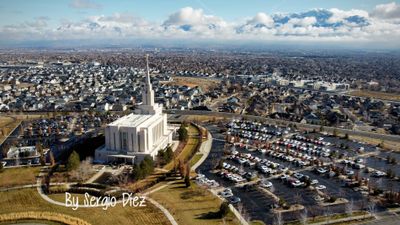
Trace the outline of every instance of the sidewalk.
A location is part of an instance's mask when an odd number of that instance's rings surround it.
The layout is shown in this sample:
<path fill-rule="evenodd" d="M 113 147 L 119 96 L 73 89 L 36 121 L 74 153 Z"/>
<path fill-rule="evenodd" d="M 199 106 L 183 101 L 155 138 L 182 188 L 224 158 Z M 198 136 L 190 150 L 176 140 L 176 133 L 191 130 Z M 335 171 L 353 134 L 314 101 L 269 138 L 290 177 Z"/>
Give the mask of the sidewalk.
<path fill-rule="evenodd" d="M 190 168 L 193 170 L 195 170 L 205 161 L 209 154 L 211 150 L 213 139 L 213 138 L 210 132 L 208 130 L 207 132 L 207 140 L 201 143 L 201 145 L 198 153 L 202 153 L 203 154 L 201 158 Z"/>

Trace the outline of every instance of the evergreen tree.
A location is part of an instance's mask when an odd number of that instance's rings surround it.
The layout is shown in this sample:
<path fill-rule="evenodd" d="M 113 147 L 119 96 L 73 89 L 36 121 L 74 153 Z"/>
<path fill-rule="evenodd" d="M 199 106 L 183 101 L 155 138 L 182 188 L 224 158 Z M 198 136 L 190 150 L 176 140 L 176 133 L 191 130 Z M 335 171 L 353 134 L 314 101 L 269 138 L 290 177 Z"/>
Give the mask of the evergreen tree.
<path fill-rule="evenodd" d="M 71 171 L 77 169 L 79 167 L 80 163 L 80 158 L 79 154 L 75 151 L 73 151 L 70 155 L 67 162 L 66 167 L 67 171 Z"/>
<path fill-rule="evenodd" d="M 135 164 L 132 174 L 132 178 L 135 180 L 139 180 L 143 178 L 143 173 L 141 168 L 139 164 Z"/>
<path fill-rule="evenodd" d="M 220 217 L 223 218 L 229 213 L 229 203 L 225 201 L 223 203 L 222 201 L 219 211 Z"/>
<path fill-rule="evenodd" d="M 172 150 L 172 149 L 169 145 L 166 150 L 164 155 L 166 163 L 168 163 L 173 159 L 174 153 Z"/>
<path fill-rule="evenodd" d="M 188 139 L 188 132 L 184 125 L 185 124 L 181 124 L 180 128 L 178 130 L 179 140 L 182 141 L 187 141 Z"/>

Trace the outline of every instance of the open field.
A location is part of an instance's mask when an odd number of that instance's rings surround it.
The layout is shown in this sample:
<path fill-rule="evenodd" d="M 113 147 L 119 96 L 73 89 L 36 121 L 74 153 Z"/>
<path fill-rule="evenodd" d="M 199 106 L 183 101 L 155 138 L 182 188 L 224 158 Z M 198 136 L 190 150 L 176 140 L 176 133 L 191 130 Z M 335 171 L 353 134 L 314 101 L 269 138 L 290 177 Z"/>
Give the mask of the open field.
<path fill-rule="evenodd" d="M 39 174 L 40 168 L 41 167 L 22 167 L 18 168 L 9 168 L 5 169 L 1 172 L 0 173 L 0 187 L 2 188 L 9 187 L 13 187 L 21 185 L 31 184 L 35 184 L 36 182 L 36 178 L 35 176 Z"/>
<path fill-rule="evenodd" d="M 17 127 L 20 122 L 20 120 L 10 116 L 0 116 L 0 143 L 3 143 L 4 139 Z"/>
<path fill-rule="evenodd" d="M 219 81 L 205 78 L 189 77 L 178 77 L 174 76 L 173 79 L 173 81 L 168 83 L 170 85 L 178 85 L 180 86 L 185 85 L 189 87 L 194 87 L 198 86 L 200 87 L 202 91 L 207 91 L 215 87 L 219 84 Z"/>
<path fill-rule="evenodd" d="M 206 190 L 193 183 L 189 188 L 185 188 L 183 181 L 176 181 L 168 186 L 152 194 L 151 197 L 167 208 L 174 217 L 178 224 L 214 225 L 221 224 L 239 224 L 233 214 L 229 214 L 225 219 L 225 223 L 224 223 L 222 219 L 207 219 L 203 217 L 209 213 L 217 212 L 221 203 L 221 200 Z"/>
<path fill-rule="evenodd" d="M 396 151 L 400 152 L 400 144 L 399 142 L 389 141 L 383 141 L 382 143 L 382 140 L 373 138 L 368 138 L 361 136 L 354 135 L 350 135 L 350 139 L 353 140 L 355 140 L 367 143 L 373 145 L 384 145 L 380 147 L 384 148 L 383 149 Z"/>
<path fill-rule="evenodd" d="M 349 94 L 353 96 L 364 97 L 368 97 L 380 99 L 384 100 L 395 101 L 400 101 L 400 96 L 399 94 L 395 94 L 389 93 L 372 91 L 362 90 L 354 90 L 356 91 L 351 91 Z"/>
<path fill-rule="evenodd" d="M 159 210 L 149 203 L 148 202 L 146 207 L 137 207 L 135 208 L 127 206 L 123 207 L 119 204 L 115 207 L 108 208 L 108 210 L 104 210 L 101 208 L 80 208 L 74 211 L 70 208 L 54 205 L 43 200 L 39 195 L 35 189 L 24 189 L 26 190 L 21 190 L 5 192 L 0 192 L 0 211 L 2 214 L 15 212 L 34 211 L 45 211 L 64 214 L 82 219 L 92 224 L 104 224 L 106 225 L 111 224 L 115 225 L 132 224 L 144 225 L 143 224 L 163 225 L 170 224 L 166 217 Z M 61 200 L 64 194 L 57 194 L 51 197 Z"/>

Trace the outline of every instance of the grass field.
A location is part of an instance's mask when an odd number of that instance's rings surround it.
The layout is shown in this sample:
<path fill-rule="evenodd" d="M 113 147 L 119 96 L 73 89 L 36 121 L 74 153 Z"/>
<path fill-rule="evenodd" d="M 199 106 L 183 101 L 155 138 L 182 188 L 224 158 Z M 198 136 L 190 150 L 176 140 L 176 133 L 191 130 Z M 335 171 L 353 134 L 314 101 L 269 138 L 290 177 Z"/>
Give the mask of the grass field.
<path fill-rule="evenodd" d="M 202 91 L 207 91 L 214 88 L 215 87 L 219 84 L 219 82 L 215 80 L 205 78 L 191 77 L 180 77 L 174 76 L 173 79 L 173 81 L 167 84 L 174 85 L 181 85 L 179 86 L 185 85 L 189 87 L 193 87 L 198 86 L 200 87 Z"/>
<path fill-rule="evenodd" d="M 185 146 L 177 158 L 178 161 L 181 160 L 185 163 L 196 149 L 196 147 L 200 140 L 199 139 L 199 131 L 195 126 L 191 125 L 189 125 L 188 130 L 188 134 L 189 138 Z M 169 170 L 173 169 L 174 165 L 174 162 L 172 161 L 163 167 L 165 168 L 163 169 Z"/>
<path fill-rule="evenodd" d="M 20 120 L 10 116 L 0 116 L 0 143 L 4 143 L 3 142 L 6 136 L 8 136 L 20 122 Z"/>
<path fill-rule="evenodd" d="M 65 214 L 82 219 L 94 225 L 100 224 L 109 225 L 109 224 L 116 225 L 122 225 L 126 224 L 141 225 L 147 224 L 152 225 L 163 225 L 170 224 L 166 217 L 155 207 L 148 202 L 146 207 L 138 207 L 136 208 L 127 206 L 123 207 L 119 204 L 115 207 L 104 210 L 100 208 L 80 208 L 74 211 L 70 208 L 54 205 L 45 201 L 40 197 L 35 189 L 23 189 L 25 190 L 20 190 L 5 192 L 0 192 L 0 214 L 6 213 L 30 211 L 47 211 Z M 59 194 L 51 196 L 54 198 L 63 200 L 64 194 Z"/>
<path fill-rule="evenodd" d="M 197 163 L 202 157 L 204 155 L 201 153 L 197 153 L 199 154 L 195 154 L 192 159 L 191 158 L 190 165 L 191 167 Z"/>
<path fill-rule="evenodd" d="M 221 203 L 221 200 L 206 190 L 193 183 L 189 188 L 185 188 L 183 181 L 177 181 L 158 191 L 151 194 L 150 196 L 168 209 L 178 223 L 179 224 L 213 225 L 221 224 L 239 224 L 233 214 L 229 214 L 225 219 L 225 223 L 224 223 L 222 219 L 207 219 L 201 217 L 209 214 L 207 213 L 217 212 Z"/>
<path fill-rule="evenodd" d="M 349 94 L 353 96 L 364 97 L 378 98 L 378 99 L 394 101 L 400 101 L 400 94 L 387 93 L 383 92 L 372 91 L 362 90 L 354 90 L 356 91 L 351 91 Z"/>
<path fill-rule="evenodd" d="M 21 185 L 31 184 L 35 184 L 36 182 L 36 178 L 35 176 L 39 174 L 40 168 L 41 167 L 22 167 L 18 168 L 11 168 L 3 169 L 3 170 L 0 174 L 0 187 L 2 188 L 9 187 L 13 187 Z"/>

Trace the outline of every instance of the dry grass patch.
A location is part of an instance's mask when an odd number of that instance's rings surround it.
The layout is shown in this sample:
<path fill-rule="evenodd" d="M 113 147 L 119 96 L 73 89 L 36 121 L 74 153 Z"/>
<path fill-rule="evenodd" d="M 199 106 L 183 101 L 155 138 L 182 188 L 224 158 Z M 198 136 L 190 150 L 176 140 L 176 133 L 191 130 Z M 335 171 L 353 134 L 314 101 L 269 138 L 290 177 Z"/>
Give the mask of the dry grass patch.
<path fill-rule="evenodd" d="M 3 143 L 4 139 L 19 125 L 20 121 L 20 120 L 10 116 L 0 116 L 0 143 Z"/>
<path fill-rule="evenodd" d="M 121 203 L 115 207 L 104 210 L 101 208 L 80 208 L 74 211 L 70 208 L 54 205 L 43 200 L 39 195 L 35 189 L 27 189 L 23 190 L 19 190 L 6 192 L 0 192 L 0 213 L 10 213 L 32 211 L 46 211 L 63 214 L 82 219 L 92 224 L 100 225 L 102 224 L 107 225 L 111 224 L 116 225 L 132 224 L 133 225 L 165 225 L 170 224 L 168 220 L 160 210 L 148 202 L 146 207 L 122 207 Z M 57 199 L 63 199 L 64 194 L 49 195 Z"/>
<path fill-rule="evenodd" d="M 221 203 L 221 200 L 217 197 L 213 195 L 207 190 L 192 183 L 192 184 L 189 188 L 185 188 L 185 183 L 181 181 L 177 181 L 158 191 L 151 194 L 150 196 L 168 209 L 178 223 L 179 224 L 213 225 L 222 224 L 238 224 L 238 222 L 232 214 L 228 214 L 225 218 L 225 222 L 221 219 L 205 219 L 204 216 L 210 213 L 218 211 Z"/>
<path fill-rule="evenodd" d="M 6 214 L 0 214 L 0 222 L 9 221 L 18 223 L 17 222 L 21 220 L 32 220 L 36 221 L 40 220 L 51 221 L 59 222 L 60 224 L 77 225 L 89 225 L 91 224 L 83 220 L 78 218 L 58 213 L 50 212 L 43 212 L 31 211 L 29 212 L 10 213 Z"/>
<path fill-rule="evenodd" d="M 0 186 L 1 188 L 12 187 L 23 185 L 32 184 L 36 184 L 36 177 L 39 173 L 40 171 L 40 167 L 20 167 L 18 168 L 11 168 L 3 169 L 3 170 L 0 174 Z"/>
<path fill-rule="evenodd" d="M 207 91 L 216 87 L 219 83 L 219 81 L 207 78 L 191 77 L 180 77 L 174 76 L 172 82 L 168 83 L 170 85 L 177 85 L 181 86 L 185 85 L 192 88 L 198 86 L 200 87 L 202 91 Z"/>
<path fill-rule="evenodd" d="M 400 101 L 400 94 L 396 94 L 390 93 L 373 91 L 361 90 L 354 90 L 356 91 L 351 91 L 349 94 L 354 96 L 363 97 L 377 98 L 379 99 L 393 101 Z"/>

